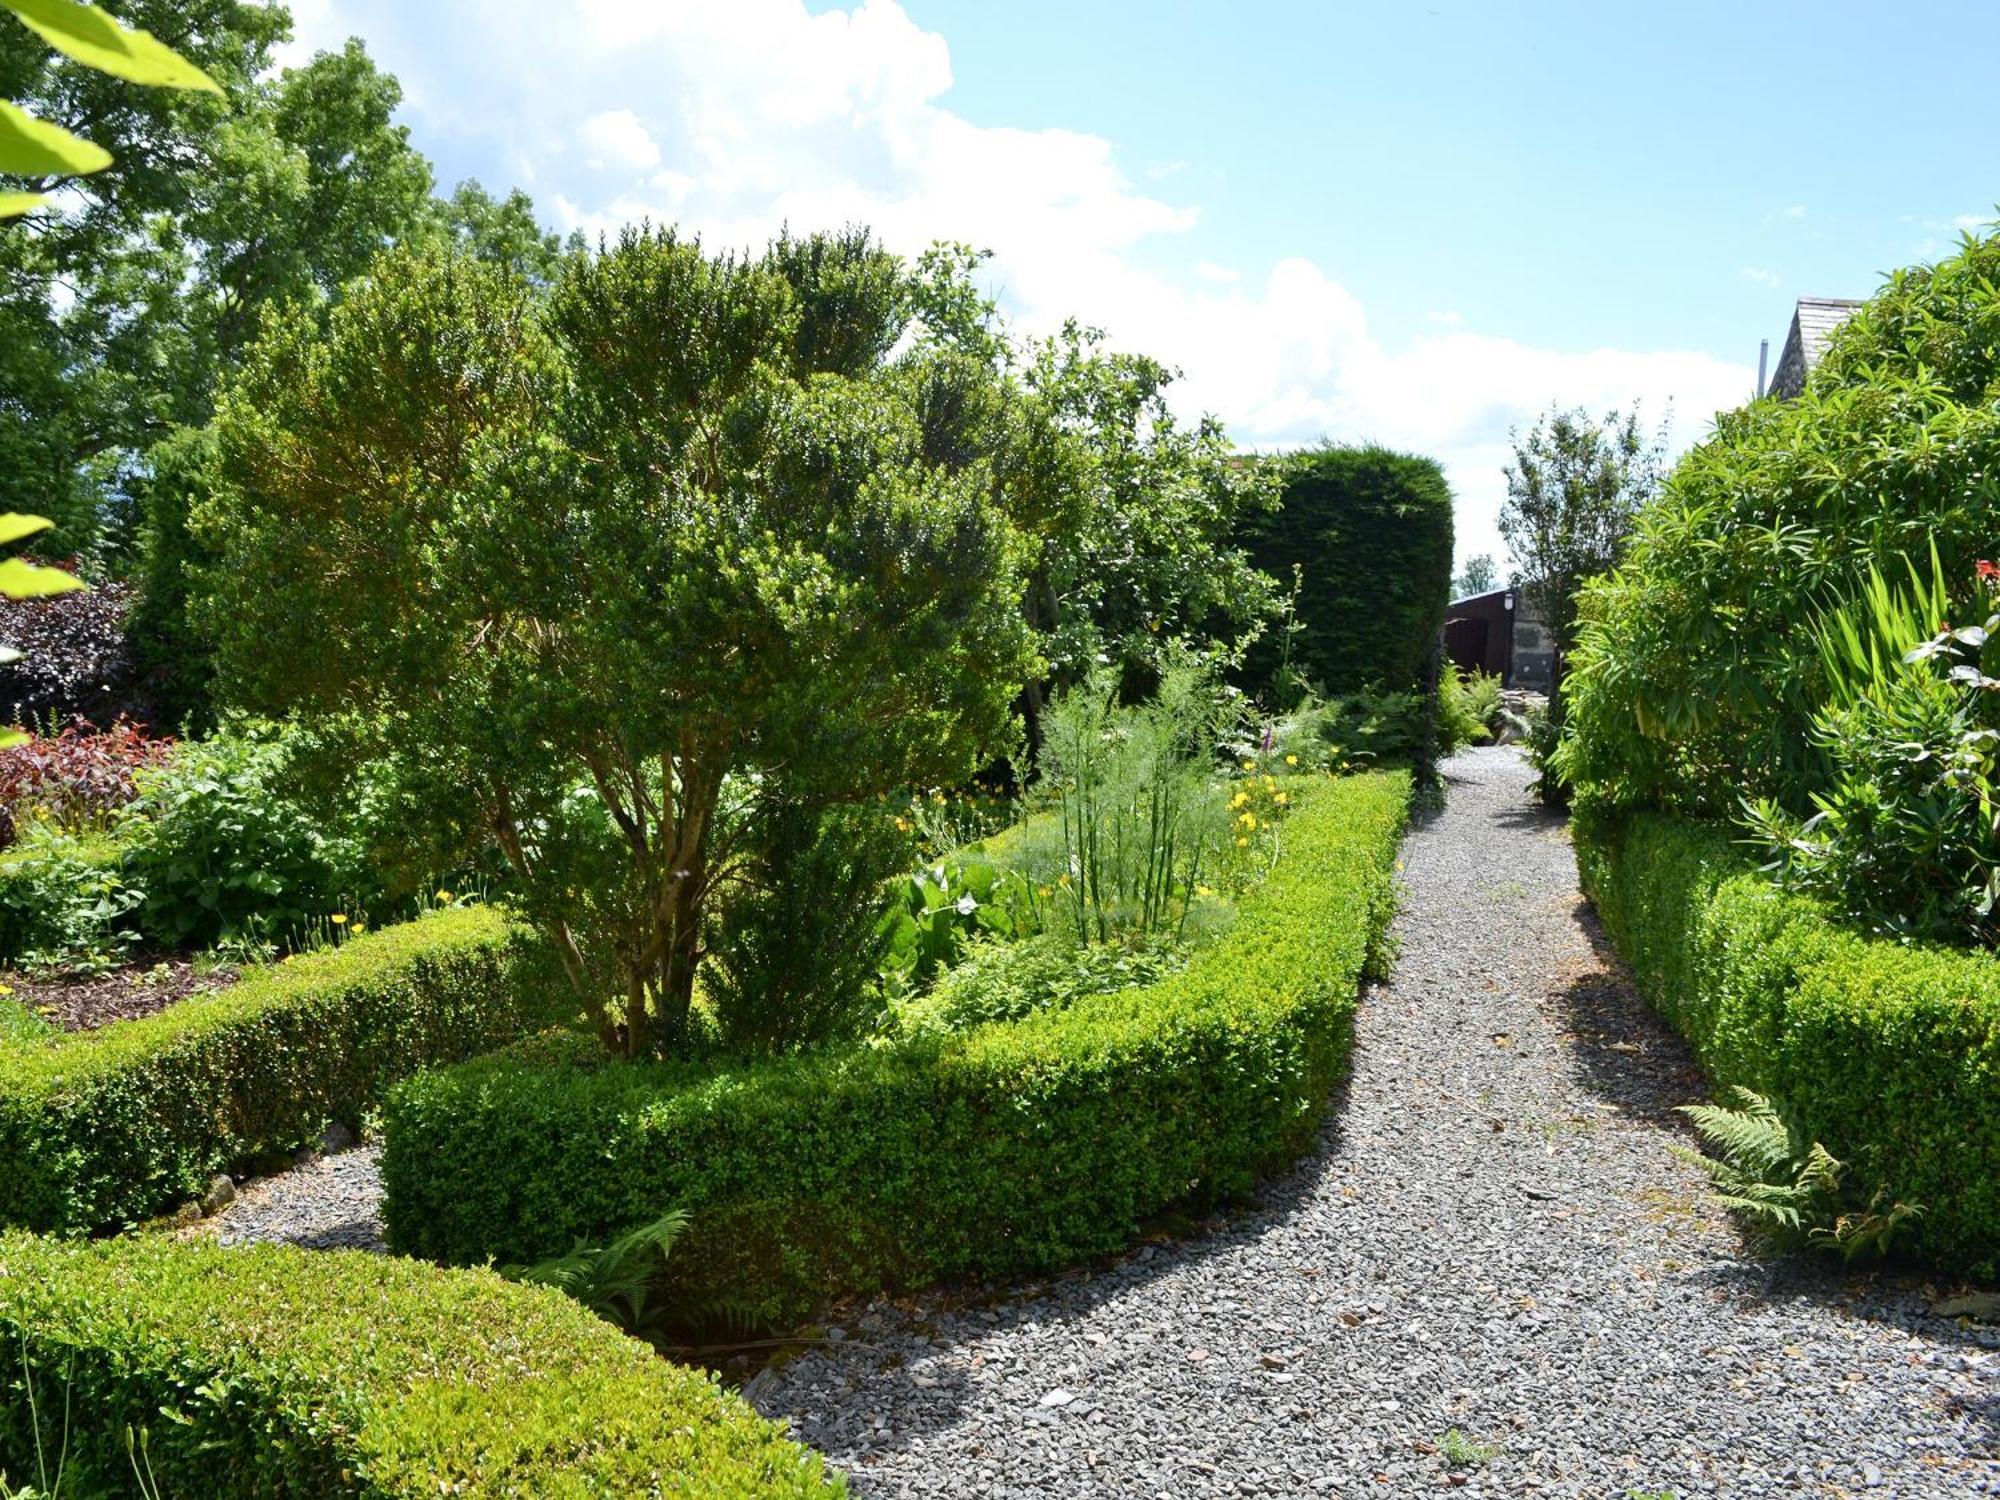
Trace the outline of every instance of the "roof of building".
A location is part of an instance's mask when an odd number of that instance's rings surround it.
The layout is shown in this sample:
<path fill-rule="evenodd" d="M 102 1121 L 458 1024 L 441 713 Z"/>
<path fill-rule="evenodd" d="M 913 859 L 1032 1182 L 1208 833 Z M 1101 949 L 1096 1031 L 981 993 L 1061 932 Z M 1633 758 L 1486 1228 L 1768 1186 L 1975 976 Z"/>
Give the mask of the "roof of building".
<path fill-rule="evenodd" d="M 1795 398 L 1803 391 L 1806 379 L 1822 357 L 1834 333 L 1851 318 L 1863 302 L 1852 299 L 1806 297 L 1798 300 L 1790 327 L 1769 384 L 1768 393 L 1786 399 Z"/>

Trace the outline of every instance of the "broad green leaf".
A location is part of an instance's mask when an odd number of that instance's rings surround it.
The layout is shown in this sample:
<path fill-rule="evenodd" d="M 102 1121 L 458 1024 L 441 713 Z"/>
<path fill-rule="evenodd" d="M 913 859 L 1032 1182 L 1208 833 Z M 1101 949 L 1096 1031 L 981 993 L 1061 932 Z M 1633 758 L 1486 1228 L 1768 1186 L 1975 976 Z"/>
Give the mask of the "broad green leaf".
<path fill-rule="evenodd" d="M 85 65 L 139 84 L 223 92 L 207 74 L 143 30 L 126 28 L 98 6 L 87 6 L 72 0 L 0 0 L 2 4 L 49 44 Z"/>
<path fill-rule="evenodd" d="M 49 201 L 45 195 L 30 193 L 0 191 L 0 220 L 16 217 L 32 212 Z"/>
<path fill-rule="evenodd" d="M 0 596 L 16 599 L 43 597 L 80 590 L 86 587 L 81 580 L 64 570 L 31 564 L 18 557 L 0 561 Z"/>
<path fill-rule="evenodd" d="M 0 749 L 7 749 L 29 742 L 30 736 L 21 730 L 5 730 L 0 732 Z"/>
<path fill-rule="evenodd" d="M 0 513 L 0 546 L 10 545 L 48 530 L 55 524 L 47 518 L 19 513 Z"/>
<path fill-rule="evenodd" d="M 33 118 L 13 104 L 0 99 L 0 173 L 30 177 L 73 176 L 99 172 L 113 160 L 106 150 L 61 128 Z"/>

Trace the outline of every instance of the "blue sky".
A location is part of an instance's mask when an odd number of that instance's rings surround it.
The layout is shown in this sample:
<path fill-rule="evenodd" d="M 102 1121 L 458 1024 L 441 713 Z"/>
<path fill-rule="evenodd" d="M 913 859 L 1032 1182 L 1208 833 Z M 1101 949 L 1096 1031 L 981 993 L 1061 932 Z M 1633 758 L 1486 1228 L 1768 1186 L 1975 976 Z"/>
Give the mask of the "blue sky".
<path fill-rule="evenodd" d="M 442 177 L 527 187 L 553 228 L 597 230 L 640 216 L 676 220 L 727 243 L 757 242 L 774 227 L 869 221 L 898 249 L 955 237 L 993 249 L 992 282 L 1011 318 L 1032 332 L 1073 313 L 1185 368 L 1184 406 L 1217 411 L 1246 446 L 1279 447 L 1323 437 L 1384 440 L 1439 456 L 1460 495 L 1460 554 L 1500 550 L 1494 528 L 1508 431 L 1551 403 L 1673 405 L 1678 444 L 1699 438 L 1711 411 L 1749 394 L 1759 338 L 1781 339 L 1796 296 L 1866 294 L 1889 268 L 1938 255 L 2000 202 L 2000 141 L 1992 122 L 1992 59 L 2000 56 L 2000 2 L 1929 3 L 1910 21 L 1852 3 L 1328 3 L 1154 4 L 1025 0 L 299 0 L 296 57 L 356 34 L 408 88 L 405 118 Z"/>

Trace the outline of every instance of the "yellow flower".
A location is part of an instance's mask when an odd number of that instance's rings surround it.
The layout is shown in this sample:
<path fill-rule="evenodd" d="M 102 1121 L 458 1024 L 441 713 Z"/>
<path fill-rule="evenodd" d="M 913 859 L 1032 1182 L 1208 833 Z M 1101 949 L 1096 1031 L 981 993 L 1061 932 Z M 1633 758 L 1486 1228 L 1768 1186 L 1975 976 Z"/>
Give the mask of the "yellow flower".
<path fill-rule="evenodd" d="M 330 923 L 336 926 L 341 926 L 346 925 L 349 919 L 344 913 L 336 913 L 329 916 Z"/>
<path fill-rule="evenodd" d="M 1275 780 L 1272 776 L 1267 775 L 1263 778 L 1265 789 L 1269 791 L 1275 790 L 1276 785 Z"/>
<path fill-rule="evenodd" d="M 1299 757 L 1295 754 L 1288 754 L 1285 758 L 1285 763 L 1289 766 L 1297 766 L 1299 762 Z"/>
<path fill-rule="evenodd" d="M 911 824 L 907 818 L 899 815 L 895 820 L 895 824 L 899 831 L 907 832 L 911 829 Z"/>
<path fill-rule="evenodd" d="M 1282 806 L 1288 805 L 1289 801 L 1289 794 L 1282 792 L 1278 792 L 1275 797 L 1274 800 L 1277 805 Z"/>
<path fill-rule="evenodd" d="M 1229 805 L 1232 810 L 1239 809 L 1245 805 L 1249 799 L 1248 793 L 1243 792 L 1239 792 L 1231 801 Z"/>
<path fill-rule="evenodd" d="M 1249 842 L 1248 838 L 1239 836 L 1236 840 L 1236 846 L 1240 848 L 1248 846 Z"/>
<path fill-rule="evenodd" d="M 448 890 L 441 890 L 436 893 L 435 899 L 442 904 L 449 904 L 455 899 L 453 893 Z"/>
<path fill-rule="evenodd" d="M 1051 896 L 1053 888 L 1046 884 L 1039 887 L 1038 894 L 1043 897 Z"/>
<path fill-rule="evenodd" d="M 1204 884 L 1197 884 L 1194 889 L 1195 893 L 1198 897 L 1206 897 L 1214 895 L 1213 888 Z"/>
<path fill-rule="evenodd" d="M 1253 771 L 1257 768 L 1255 761 L 1250 759 L 1245 759 L 1242 763 L 1242 768 L 1246 771 Z"/>
<path fill-rule="evenodd" d="M 1257 826 L 1257 820 L 1254 814 L 1249 812 L 1245 812 L 1240 815 L 1238 822 L 1246 829 L 1254 831 Z"/>
<path fill-rule="evenodd" d="M 938 805 L 946 805 L 947 799 L 943 792 L 938 792 L 933 795 L 933 802 Z"/>

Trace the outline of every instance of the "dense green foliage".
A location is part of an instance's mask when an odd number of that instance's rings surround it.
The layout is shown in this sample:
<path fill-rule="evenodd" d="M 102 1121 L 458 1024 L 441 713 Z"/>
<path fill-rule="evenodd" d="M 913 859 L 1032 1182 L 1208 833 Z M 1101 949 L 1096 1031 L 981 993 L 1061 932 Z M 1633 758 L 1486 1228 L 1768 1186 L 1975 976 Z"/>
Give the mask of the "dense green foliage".
<path fill-rule="evenodd" d="M 692 1216 L 673 1263 L 693 1291 L 725 1289 L 764 1317 L 782 1322 L 834 1293 L 966 1273 L 1042 1271 L 1123 1246 L 1148 1215 L 1237 1193 L 1310 1141 L 1323 1102 L 1347 1062 L 1358 978 L 1382 953 L 1409 784 L 1400 775 L 1311 782 L 1287 824 L 1282 855 L 1227 932 L 1196 951 L 1186 968 L 1143 988 L 1096 995 L 1010 1022 L 875 1047 L 836 1049 L 730 1070 L 610 1061 L 556 1038 L 406 1081 L 385 1110 L 385 1220 L 398 1250 L 453 1261 L 532 1260 L 649 1220 L 670 1204 Z"/>
<path fill-rule="evenodd" d="M 581 1496 L 798 1497 L 841 1494 L 820 1463 L 702 1373 L 668 1363 L 558 1292 L 514 1285 L 487 1271 L 444 1271 L 391 1257 L 273 1246 L 198 1248 L 150 1238 L 79 1244 L 0 1235 L 0 1469 L 16 1482 L 36 1478 L 38 1434 L 49 1474 L 63 1467 L 62 1495 L 123 1496 L 134 1492 L 125 1431 L 144 1430 L 148 1466 L 161 1496 L 318 1497 L 328 1500 L 453 1496 L 581 1500 Z"/>
<path fill-rule="evenodd" d="M 1828 748 L 1812 731 L 1829 693 L 1813 622 L 1860 599 L 1872 570 L 1899 581 L 1935 547 L 1941 576 L 1962 608 L 1979 558 L 1991 555 L 2000 520 L 2000 235 L 1993 234 L 1934 266 L 1899 271 L 1838 335 L 1797 401 L 1764 400 L 1720 417 L 1716 435 L 1684 458 L 1642 516 L 1625 565 L 1586 590 L 1569 689 L 1570 734 L 1557 765 L 1579 794 L 1623 805 L 1656 805 L 1716 816 L 1733 816 L 1740 796 L 1769 797 L 1801 816 L 1832 774 Z"/>
<path fill-rule="evenodd" d="M 1450 591 L 1453 550 L 1453 499 L 1438 463 L 1378 446 L 1329 447 L 1278 461 L 1282 499 L 1275 509 L 1245 513 L 1239 536 L 1253 561 L 1285 586 L 1298 579 L 1292 630 L 1276 629 L 1258 642 L 1250 657 L 1250 681 L 1288 705 L 1297 695 L 1286 676 L 1336 697 L 1372 686 L 1400 692 L 1417 687 L 1427 652 L 1441 627 Z"/>
<path fill-rule="evenodd" d="M 1994 707 L 2000 682 L 1982 669 L 1982 657 L 2000 625 L 1991 579 L 2000 575 L 1991 563 L 1981 563 L 1973 613 L 1985 623 L 1939 628 L 1955 612 L 1944 579 L 1911 568 L 1908 584 L 1892 585 L 1872 570 L 1860 601 L 1821 620 L 1817 632 L 1828 700 L 1814 715 L 1813 740 L 1829 761 L 1824 785 L 1810 791 L 1811 817 L 1800 817 L 1771 796 L 1747 801 L 1744 821 L 1770 851 L 1788 886 L 1820 895 L 1866 930 L 1901 937 L 1992 946 L 2000 927 L 2000 711 Z"/>
<path fill-rule="evenodd" d="M 434 790 L 396 830 L 427 837 L 446 824 L 472 848 L 498 833 L 523 911 L 550 936 L 607 1045 L 631 1054 L 686 1045 L 695 971 L 720 889 L 754 878 L 764 822 L 786 807 L 815 811 L 966 776 L 1005 742 L 1011 704 L 1034 661 L 1019 603 L 1026 541 L 994 499 L 993 456 L 971 411 L 991 379 L 941 348 L 914 319 L 907 269 L 860 231 L 775 242 L 755 261 L 711 254 L 669 232 L 645 231 L 570 261 L 545 299 L 520 277 L 458 254 L 390 255 L 330 315 L 271 320 L 218 417 L 228 489 L 199 518 L 223 550 L 212 614 L 229 687 L 254 705 L 365 726 L 374 752 Z"/>
<path fill-rule="evenodd" d="M 226 944 L 235 952 L 273 955 L 323 935 L 329 917 L 408 911 L 411 901 L 385 897 L 372 851 L 371 825 L 395 811 L 370 804 L 366 779 L 347 769 L 343 789 L 329 799 L 304 783 L 297 765 L 303 737 L 280 726 L 236 723 L 208 740 L 176 743 L 139 742 L 130 798 L 92 816 L 57 817 L 50 808 L 30 802 L 18 844 L 0 854 L 0 963 L 113 956 L 139 942 L 170 949 Z M 78 745 L 123 741 L 115 735 L 76 737 Z M 39 740 L 3 754 L 15 757 L 52 742 Z"/>
<path fill-rule="evenodd" d="M 2000 965 L 1992 957 L 1873 939 L 1846 929 L 1810 898 L 1783 892 L 1733 848 L 1726 830 L 1650 814 L 1623 817 L 1586 807 L 1575 823 L 1583 884 L 1648 999 L 1686 1036 L 1717 1087 L 1742 1086 L 1768 1098 L 1802 1141 L 1819 1142 L 1845 1165 L 1842 1184 L 1854 1203 L 1891 1211 L 1896 1203 L 1922 1207 L 1922 1214 L 1899 1230 L 1898 1247 L 1947 1268 L 1990 1275 L 2000 1263 Z"/>
<path fill-rule="evenodd" d="M 95 1229 L 143 1220 L 202 1192 L 213 1173 L 256 1157 L 313 1143 L 330 1122 L 356 1124 L 390 1082 L 418 1068 L 472 1057 L 561 1017 L 549 1002 L 551 970 L 535 946 L 495 910 L 478 908 L 438 913 L 252 974 L 234 987 L 189 999 L 144 1019 L 0 1049 L 0 1223 L 43 1229 Z"/>

